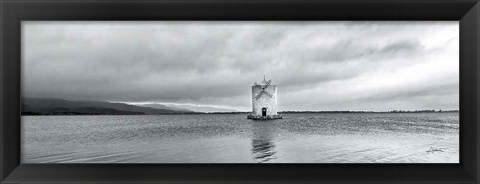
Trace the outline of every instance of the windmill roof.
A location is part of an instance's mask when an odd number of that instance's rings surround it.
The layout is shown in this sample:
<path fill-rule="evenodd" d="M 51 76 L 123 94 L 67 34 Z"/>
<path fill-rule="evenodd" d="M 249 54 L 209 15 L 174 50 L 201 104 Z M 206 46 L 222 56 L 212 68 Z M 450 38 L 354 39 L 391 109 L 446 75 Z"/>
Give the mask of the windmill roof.
<path fill-rule="evenodd" d="M 268 81 L 264 78 L 262 82 L 260 83 L 264 84 L 267 84 Z"/>
<path fill-rule="evenodd" d="M 269 82 L 267 81 L 270 81 L 270 86 L 271 85 L 273 85 L 272 81 L 271 83 L 271 80 L 266 80 L 265 78 L 259 83 L 255 82 L 254 85 L 265 85 Z"/>

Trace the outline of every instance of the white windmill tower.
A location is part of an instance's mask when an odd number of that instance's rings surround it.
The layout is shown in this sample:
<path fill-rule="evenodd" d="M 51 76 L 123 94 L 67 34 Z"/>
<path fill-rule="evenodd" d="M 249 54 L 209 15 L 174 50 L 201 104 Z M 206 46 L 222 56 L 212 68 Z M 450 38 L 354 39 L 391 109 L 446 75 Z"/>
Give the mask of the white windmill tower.
<path fill-rule="evenodd" d="M 246 117 L 249 119 L 281 119 L 282 117 L 277 114 L 277 86 L 272 84 L 272 80 L 267 81 L 264 76 L 263 80 L 259 85 L 256 81 L 252 87 L 252 113 Z"/>

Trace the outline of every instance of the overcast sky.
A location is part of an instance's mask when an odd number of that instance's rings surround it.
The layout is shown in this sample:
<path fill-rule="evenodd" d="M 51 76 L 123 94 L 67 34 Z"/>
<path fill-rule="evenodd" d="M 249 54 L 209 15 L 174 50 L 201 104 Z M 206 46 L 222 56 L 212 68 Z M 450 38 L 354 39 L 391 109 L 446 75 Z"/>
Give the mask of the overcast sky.
<path fill-rule="evenodd" d="M 22 23 L 22 95 L 28 97 L 49 97 L 76 100 L 97 100 L 118 102 L 183 104 L 229 108 L 245 111 L 251 110 L 251 85 L 262 80 L 264 75 L 277 86 L 279 110 L 364 110 L 384 111 L 391 110 L 440 109 L 447 110 L 459 108 L 459 25 L 457 21 L 441 22 L 214 22 L 191 22 L 187 21 L 159 22 L 49 22 L 27 21 Z"/>

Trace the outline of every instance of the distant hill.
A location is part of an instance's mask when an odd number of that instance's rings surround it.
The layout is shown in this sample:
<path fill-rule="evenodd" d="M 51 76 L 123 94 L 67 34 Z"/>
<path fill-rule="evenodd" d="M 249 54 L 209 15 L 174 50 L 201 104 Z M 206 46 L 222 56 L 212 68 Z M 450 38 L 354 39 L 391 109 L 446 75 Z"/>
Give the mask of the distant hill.
<path fill-rule="evenodd" d="M 172 108 L 183 109 L 187 109 L 196 112 L 210 113 L 213 112 L 237 112 L 237 110 L 235 109 L 227 108 L 223 108 L 208 106 L 203 106 L 184 104 L 168 104 L 168 107 Z"/>
<path fill-rule="evenodd" d="M 149 115 L 172 114 L 179 114 L 192 113 L 192 111 L 175 109 L 166 106 L 163 109 L 159 107 L 158 108 L 144 107 L 132 105 L 121 103 L 113 103 L 101 101 L 72 101 L 63 99 L 49 98 L 22 98 L 21 107 L 22 115 L 80 115 L 84 114 L 89 115 Z"/>
<path fill-rule="evenodd" d="M 158 109 L 167 109 L 179 111 L 190 112 L 195 112 L 195 111 L 185 108 L 181 108 L 177 107 L 164 105 L 160 104 L 141 104 L 143 105 L 138 105 L 136 106 L 148 107 Z"/>

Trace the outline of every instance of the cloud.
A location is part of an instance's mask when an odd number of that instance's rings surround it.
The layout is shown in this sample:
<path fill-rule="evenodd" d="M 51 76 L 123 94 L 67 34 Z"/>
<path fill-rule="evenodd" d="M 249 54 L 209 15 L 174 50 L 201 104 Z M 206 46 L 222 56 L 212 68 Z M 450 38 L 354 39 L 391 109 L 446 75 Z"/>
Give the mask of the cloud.
<path fill-rule="evenodd" d="M 251 106 L 251 86 L 254 81 L 260 81 L 264 75 L 273 80 L 279 90 L 279 105 L 281 110 L 379 110 L 424 108 L 435 109 L 458 109 L 459 67 L 458 22 L 267 22 L 166 21 L 152 22 L 82 22 L 24 21 L 22 25 L 22 92 L 25 97 L 55 97 L 71 99 L 119 101 L 139 103 L 154 102 L 191 104 L 234 107 L 240 110 L 249 110 Z"/>

